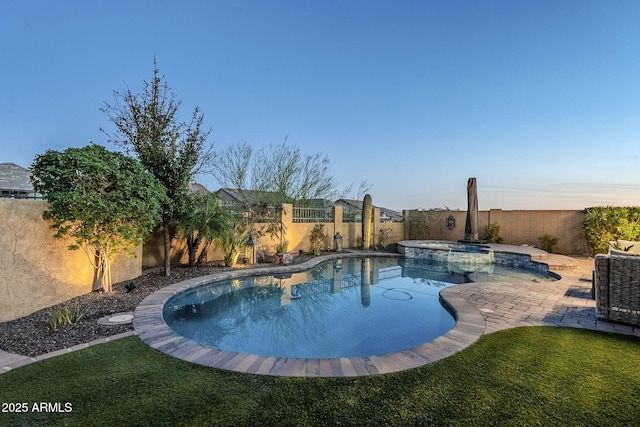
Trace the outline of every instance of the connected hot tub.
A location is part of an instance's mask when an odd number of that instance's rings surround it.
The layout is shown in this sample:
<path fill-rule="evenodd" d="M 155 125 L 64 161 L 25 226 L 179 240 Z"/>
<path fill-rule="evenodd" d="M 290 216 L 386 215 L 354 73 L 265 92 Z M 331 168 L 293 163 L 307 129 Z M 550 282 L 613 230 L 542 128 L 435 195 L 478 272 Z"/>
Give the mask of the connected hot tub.
<path fill-rule="evenodd" d="M 531 270 L 539 274 L 548 275 L 548 264 L 536 261 L 533 257 L 544 257 L 547 253 L 541 250 L 527 246 L 521 247 L 511 245 L 466 243 L 447 241 L 425 240 L 409 240 L 398 242 L 399 252 L 408 259 L 417 259 L 441 263 L 452 263 L 463 268 L 482 269 L 495 265 Z"/>

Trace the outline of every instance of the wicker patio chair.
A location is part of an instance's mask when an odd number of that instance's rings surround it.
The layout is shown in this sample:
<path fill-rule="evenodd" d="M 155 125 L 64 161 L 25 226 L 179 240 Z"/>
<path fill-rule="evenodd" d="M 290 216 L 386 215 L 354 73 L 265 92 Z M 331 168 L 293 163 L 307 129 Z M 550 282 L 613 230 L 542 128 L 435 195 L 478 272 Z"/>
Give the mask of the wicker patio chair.
<path fill-rule="evenodd" d="M 612 250 L 606 255 L 595 255 L 595 275 L 596 309 L 598 319 L 635 325 L 640 325 L 640 255 L 633 254 L 626 252 Z"/>

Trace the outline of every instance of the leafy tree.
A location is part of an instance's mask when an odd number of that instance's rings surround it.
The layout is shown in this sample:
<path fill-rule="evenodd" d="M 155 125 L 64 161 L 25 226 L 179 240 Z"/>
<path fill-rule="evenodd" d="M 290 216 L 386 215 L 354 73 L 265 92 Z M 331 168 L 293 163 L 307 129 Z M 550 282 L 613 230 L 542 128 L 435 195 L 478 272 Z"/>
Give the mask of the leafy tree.
<path fill-rule="evenodd" d="M 228 211 L 220 204 L 217 195 L 210 193 L 197 192 L 190 196 L 191 204 L 191 208 L 183 218 L 180 224 L 181 229 L 185 236 L 187 245 L 189 265 L 191 267 L 201 264 L 206 261 L 208 251 L 212 243 L 217 239 L 231 227 L 231 218 Z M 202 249 L 198 256 L 198 251 L 202 245 Z"/>
<path fill-rule="evenodd" d="M 177 115 L 181 102 L 176 100 L 175 96 L 159 71 L 154 57 L 153 79 L 149 82 L 145 80 L 141 94 L 134 94 L 129 88 L 122 92 L 114 91 L 115 104 L 104 103 L 104 107 L 100 109 L 116 127 L 116 131 L 113 135 L 101 129 L 108 136 L 110 141 L 134 153 L 147 170 L 151 172 L 165 187 L 168 197 L 162 207 L 162 225 L 164 236 L 164 265 L 165 275 L 170 276 L 170 251 L 177 220 L 183 214 L 188 205 L 189 183 L 203 166 L 211 162 L 212 146 L 206 147 L 206 140 L 211 130 L 203 130 L 204 117 L 196 106 L 189 123 L 179 121 Z"/>
<path fill-rule="evenodd" d="M 160 220 L 161 204 L 165 199 L 165 191 L 161 184 L 137 161 L 120 153 L 111 152 L 98 145 L 92 144 L 83 148 L 69 148 L 62 152 L 50 150 L 36 157 L 31 167 L 34 190 L 46 196 L 48 207 L 42 218 L 52 221 L 51 228 L 56 231 L 53 237 L 71 236 L 75 241 L 68 249 L 75 250 L 83 247 L 94 267 L 93 290 L 112 291 L 110 263 L 118 253 L 132 254 L 134 249 Z"/>

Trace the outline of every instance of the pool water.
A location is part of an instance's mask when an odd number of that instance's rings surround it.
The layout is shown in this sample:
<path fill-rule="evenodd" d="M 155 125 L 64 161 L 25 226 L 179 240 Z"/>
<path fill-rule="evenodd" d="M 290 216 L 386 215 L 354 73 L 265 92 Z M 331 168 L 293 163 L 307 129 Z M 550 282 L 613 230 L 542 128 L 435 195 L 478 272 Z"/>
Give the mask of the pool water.
<path fill-rule="evenodd" d="M 263 276 L 218 282 L 200 286 L 177 295 L 168 301 L 163 310 L 164 320 L 173 331 L 202 345 L 229 351 L 286 358 L 330 358 L 371 356 L 405 350 L 432 340 L 454 327 L 455 319 L 440 303 L 439 290 L 454 284 L 477 281 L 523 280 L 544 282 L 549 279 L 531 272 L 495 266 L 463 266 L 433 263 L 402 258 L 373 257 L 369 258 L 348 258 L 326 262 L 308 271 L 286 275 Z"/>

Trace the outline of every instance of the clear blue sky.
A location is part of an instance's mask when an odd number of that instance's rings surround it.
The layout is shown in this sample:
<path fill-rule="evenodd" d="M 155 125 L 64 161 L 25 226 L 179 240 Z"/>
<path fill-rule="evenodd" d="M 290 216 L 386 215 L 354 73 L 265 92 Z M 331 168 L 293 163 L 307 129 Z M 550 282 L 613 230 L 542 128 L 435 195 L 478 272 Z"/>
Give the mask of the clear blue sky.
<path fill-rule="evenodd" d="M 113 149 L 98 128 L 111 125 L 98 108 L 113 100 L 113 91 L 129 87 L 138 93 L 144 79 L 152 77 L 154 55 L 171 88 L 182 101 L 182 119 L 187 121 L 193 108 L 199 105 L 213 131 L 209 139 L 218 149 L 244 140 L 257 147 L 287 140 L 307 153 L 324 152 L 331 160 L 332 172 L 342 186 L 368 179 L 374 204 L 396 209 L 443 207 L 466 209 L 466 179 L 477 177 L 480 209 L 577 209 L 599 205 L 640 205 L 640 1 L 568 1 L 305 1 L 60 1 L 0 0 L 0 162 L 13 162 L 26 167 L 44 150 L 83 146 L 93 141 Z M 198 179 L 213 191 L 219 186 L 211 176 Z"/>

